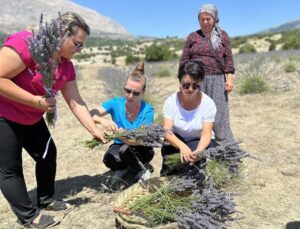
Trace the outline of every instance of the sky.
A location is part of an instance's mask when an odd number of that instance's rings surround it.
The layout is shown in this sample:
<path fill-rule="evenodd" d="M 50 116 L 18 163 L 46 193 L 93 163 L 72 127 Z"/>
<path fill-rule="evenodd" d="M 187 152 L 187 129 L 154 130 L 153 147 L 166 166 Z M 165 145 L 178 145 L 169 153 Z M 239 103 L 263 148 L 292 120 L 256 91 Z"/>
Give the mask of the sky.
<path fill-rule="evenodd" d="M 287 0 L 283 1 L 277 0 L 212 0 L 208 1 L 192 0 L 73 0 L 73 2 L 94 10 L 102 15 L 110 18 L 125 27 L 130 34 L 164 38 L 168 36 L 186 37 L 191 32 L 197 30 L 199 26 L 197 18 L 198 11 L 201 5 L 205 3 L 211 3 L 216 5 L 219 11 L 220 25 L 231 37 L 251 34 L 283 24 L 290 21 L 300 19 L 300 0 Z"/>

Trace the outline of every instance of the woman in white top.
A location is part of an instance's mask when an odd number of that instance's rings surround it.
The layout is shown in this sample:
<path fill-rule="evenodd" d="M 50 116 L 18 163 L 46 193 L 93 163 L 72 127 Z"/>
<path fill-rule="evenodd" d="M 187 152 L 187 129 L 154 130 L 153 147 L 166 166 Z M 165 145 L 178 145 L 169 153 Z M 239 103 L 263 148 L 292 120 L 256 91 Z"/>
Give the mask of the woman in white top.
<path fill-rule="evenodd" d="M 200 90 L 200 84 L 204 77 L 204 70 L 201 62 L 187 61 L 179 69 L 178 75 L 179 81 L 179 92 L 177 92 L 168 97 L 163 106 L 163 125 L 165 129 L 172 130 L 167 132 L 166 139 L 171 145 L 164 146 L 162 149 L 163 163 L 161 175 L 168 175 L 172 173 L 165 164 L 165 157 L 168 155 L 180 152 L 181 160 L 190 163 L 194 163 L 200 160 L 196 157 L 196 153 L 201 152 L 207 148 L 210 144 L 215 145 L 211 140 L 213 136 L 212 128 L 216 113 L 216 106 L 212 99 L 202 92 Z"/>

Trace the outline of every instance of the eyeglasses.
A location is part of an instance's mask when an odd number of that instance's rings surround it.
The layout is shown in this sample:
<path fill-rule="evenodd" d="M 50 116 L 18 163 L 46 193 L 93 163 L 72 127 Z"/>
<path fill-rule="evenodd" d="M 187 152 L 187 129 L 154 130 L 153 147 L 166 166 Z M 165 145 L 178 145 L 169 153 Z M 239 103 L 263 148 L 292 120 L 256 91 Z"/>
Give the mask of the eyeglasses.
<path fill-rule="evenodd" d="M 138 92 L 127 88 L 124 88 L 125 93 L 128 94 L 133 94 L 133 96 L 137 96 L 141 95 L 142 92 Z"/>
<path fill-rule="evenodd" d="M 192 83 L 182 83 L 181 85 L 184 90 L 188 90 L 191 86 L 193 90 L 200 90 L 200 84 L 198 83 L 190 84 Z"/>
<path fill-rule="evenodd" d="M 76 41 L 76 40 L 72 38 L 72 41 L 74 45 L 76 50 L 81 50 L 84 46 L 84 44 Z"/>

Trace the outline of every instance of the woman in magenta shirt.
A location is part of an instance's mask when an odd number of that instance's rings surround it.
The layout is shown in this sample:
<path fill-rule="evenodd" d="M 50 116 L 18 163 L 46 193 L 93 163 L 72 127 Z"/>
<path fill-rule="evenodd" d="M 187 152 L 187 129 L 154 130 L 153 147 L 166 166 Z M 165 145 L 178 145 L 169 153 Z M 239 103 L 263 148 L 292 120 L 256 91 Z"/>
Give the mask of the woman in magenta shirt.
<path fill-rule="evenodd" d="M 2 48 L 0 50 L 0 189 L 4 196 L 8 201 L 20 224 L 33 227 L 44 228 L 55 223 L 52 217 L 40 214 L 39 209 L 44 208 L 50 210 L 64 210 L 67 206 L 65 202 L 59 201 L 53 199 L 56 168 L 56 148 L 52 139 L 47 143 L 50 138 L 50 134 L 43 118 L 44 112 L 54 112 L 56 107 L 56 100 L 54 97 L 46 98 L 41 75 L 37 70 L 36 64 L 32 58 L 25 42 L 32 34 L 27 31 L 21 31 L 6 38 Z M 69 12 L 59 16 L 62 23 L 64 33 L 68 33 L 60 49 L 57 53 L 57 62 L 58 66 L 54 74 L 55 82 L 51 90 L 57 91 L 61 91 L 65 100 L 74 114 L 85 128 L 90 132 L 92 136 L 99 138 L 102 142 L 106 142 L 101 131 L 97 129 L 84 102 L 81 97 L 78 90 L 73 64 L 70 60 L 76 52 L 80 51 L 90 33 L 90 29 L 84 20 L 79 15 Z M 37 197 L 38 209 L 34 207 L 28 195 L 23 175 L 22 166 L 22 148 L 24 148 L 36 162 Z M 44 155 L 47 144 L 48 152 Z"/>

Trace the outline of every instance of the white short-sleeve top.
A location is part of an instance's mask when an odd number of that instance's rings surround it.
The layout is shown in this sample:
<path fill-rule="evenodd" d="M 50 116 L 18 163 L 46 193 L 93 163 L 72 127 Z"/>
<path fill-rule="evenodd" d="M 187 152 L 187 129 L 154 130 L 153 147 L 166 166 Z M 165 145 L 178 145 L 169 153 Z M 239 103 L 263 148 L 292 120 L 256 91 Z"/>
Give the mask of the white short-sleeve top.
<path fill-rule="evenodd" d="M 203 123 L 207 122 L 209 123 L 214 122 L 215 117 L 217 109 L 213 100 L 209 96 L 202 92 L 202 97 L 201 102 L 198 107 L 193 110 L 185 110 L 180 104 L 178 97 L 178 91 L 167 98 L 164 104 L 163 109 L 163 114 L 164 118 L 173 120 L 173 132 L 179 135 L 186 141 L 194 139 L 200 139 L 200 132 L 202 128 Z"/>

